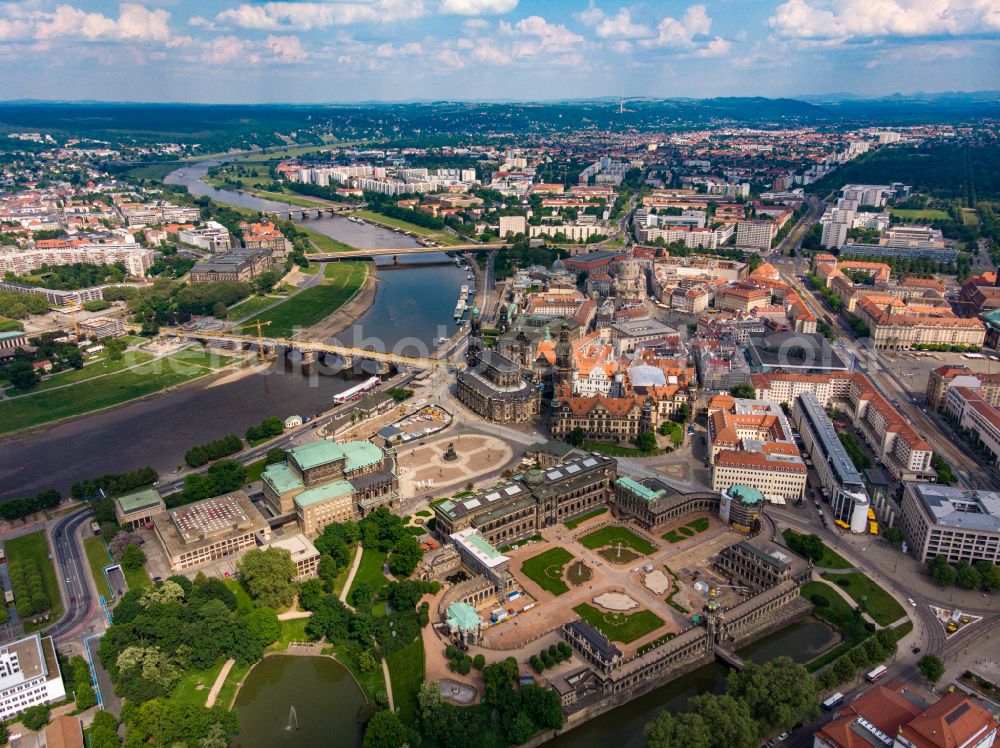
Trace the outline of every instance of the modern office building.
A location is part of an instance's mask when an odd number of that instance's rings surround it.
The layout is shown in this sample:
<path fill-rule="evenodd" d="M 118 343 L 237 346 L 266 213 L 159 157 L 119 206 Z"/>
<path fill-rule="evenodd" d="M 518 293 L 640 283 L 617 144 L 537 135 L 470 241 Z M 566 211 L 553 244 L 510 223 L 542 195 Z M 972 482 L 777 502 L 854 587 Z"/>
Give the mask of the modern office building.
<path fill-rule="evenodd" d="M 863 478 L 848 455 L 838 436 L 835 427 L 814 395 L 810 393 L 803 393 L 795 401 L 794 418 L 806 451 L 816 471 L 825 500 L 829 503 L 833 518 L 847 524 L 853 533 L 865 533 L 868 529 L 868 511 L 870 504 Z"/>
<path fill-rule="evenodd" d="M 0 646 L 0 719 L 7 720 L 31 707 L 60 701 L 65 698 L 66 693 L 52 638 L 37 633 Z"/>
<path fill-rule="evenodd" d="M 1000 563 L 1000 494 L 917 482 L 906 482 L 901 507 L 901 526 L 906 534 L 907 542 L 915 557 L 922 561 L 943 554 L 949 562 L 986 560 L 994 564 Z"/>
<path fill-rule="evenodd" d="M 248 549 L 267 542 L 270 538 L 270 527 L 242 490 L 231 494 L 207 499 L 153 515 L 152 522 L 156 536 L 163 548 L 173 572 L 240 554 Z"/>

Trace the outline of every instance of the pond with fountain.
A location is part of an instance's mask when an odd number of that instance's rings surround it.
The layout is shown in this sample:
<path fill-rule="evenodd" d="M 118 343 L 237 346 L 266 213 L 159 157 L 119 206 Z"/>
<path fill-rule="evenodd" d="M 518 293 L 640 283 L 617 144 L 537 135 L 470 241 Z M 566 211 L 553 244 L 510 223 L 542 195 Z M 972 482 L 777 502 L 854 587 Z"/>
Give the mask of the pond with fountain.
<path fill-rule="evenodd" d="M 284 746 L 338 748 L 356 748 L 362 744 L 362 721 L 368 706 L 362 690 L 347 669 L 330 657 L 276 655 L 267 657 L 255 666 L 246 677 L 237 695 L 234 706 L 240 721 L 240 732 L 233 742 L 234 748 L 280 748 Z"/>

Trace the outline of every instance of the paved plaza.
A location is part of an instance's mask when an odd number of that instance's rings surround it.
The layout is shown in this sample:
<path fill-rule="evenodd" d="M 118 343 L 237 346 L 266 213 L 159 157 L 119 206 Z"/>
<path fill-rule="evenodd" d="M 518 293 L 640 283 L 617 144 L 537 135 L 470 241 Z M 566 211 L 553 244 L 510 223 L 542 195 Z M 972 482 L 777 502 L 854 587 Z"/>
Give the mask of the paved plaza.
<path fill-rule="evenodd" d="M 497 650 L 531 652 L 540 638 L 554 631 L 563 623 L 577 618 L 576 607 L 584 603 L 601 609 L 623 611 L 624 616 L 647 609 L 664 621 L 663 625 L 629 643 L 615 642 L 627 657 L 634 655 L 640 647 L 670 632 L 678 633 L 691 625 L 691 616 L 700 611 L 706 596 L 694 587 L 696 582 L 724 582 L 710 567 L 711 559 L 723 548 L 743 538 L 719 522 L 717 517 L 701 513 L 685 516 L 651 534 L 632 524 L 611 521 L 607 514 L 592 518 L 571 531 L 561 524 L 542 530 L 542 538 L 505 553 L 510 559 L 510 569 L 526 594 L 526 600 L 518 600 L 514 607 L 519 614 L 504 622 L 488 628 L 484 636 L 482 651 Z M 598 529 L 616 526 L 625 527 L 655 547 L 652 553 L 638 555 L 626 564 L 612 563 L 605 559 L 608 548 L 588 548 L 578 540 Z M 555 548 L 563 548 L 573 557 L 563 568 L 563 578 L 569 590 L 558 595 L 542 587 L 521 571 L 526 560 Z M 708 529 L 678 543 L 670 543 L 661 537 L 671 529 L 690 523 L 698 517 L 708 519 Z M 582 562 L 592 573 L 589 579 L 574 586 L 570 571 Z M 735 590 L 721 590 L 719 600 L 724 607 L 734 604 L 742 598 Z M 486 621 L 497 601 L 486 601 L 478 610 Z M 653 577 L 654 584 L 643 583 L 651 572 L 660 572 Z M 684 614 L 667 599 L 689 612 Z"/>
<path fill-rule="evenodd" d="M 509 462 L 514 456 L 510 446 L 499 438 L 474 434 L 455 435 L 451 434 L 431 438 L 413 447 L 399 448 L 397 461 L 401 496 L 405 499 L 440 489 L 455 487 L 464 488 L 465 484 L 476 477 L 493 471 Z M 449 445 L 453 445 L 457 458 L 453 460 L 445 460 Z"/>

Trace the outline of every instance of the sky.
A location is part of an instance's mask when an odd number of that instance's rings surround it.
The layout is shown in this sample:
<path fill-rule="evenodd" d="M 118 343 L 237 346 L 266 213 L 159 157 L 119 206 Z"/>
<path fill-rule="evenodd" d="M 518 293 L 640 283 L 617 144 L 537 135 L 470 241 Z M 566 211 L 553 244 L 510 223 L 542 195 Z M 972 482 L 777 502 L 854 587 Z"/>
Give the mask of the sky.
<path fill-rule="evenodd" d="M 615 0 L 160 0 L 153 2 L 106 0 L 0 0 L 0 99 L 37 99 L 224 103 L 402 101 L 417 99 L 543 100 L 605 96 L 698 97 L 745 95 L 776 97 L 844 92 L 875 97 L 895 93 L 1000 89 L 1000 0 L 658 0 L 623 4 Z"/>

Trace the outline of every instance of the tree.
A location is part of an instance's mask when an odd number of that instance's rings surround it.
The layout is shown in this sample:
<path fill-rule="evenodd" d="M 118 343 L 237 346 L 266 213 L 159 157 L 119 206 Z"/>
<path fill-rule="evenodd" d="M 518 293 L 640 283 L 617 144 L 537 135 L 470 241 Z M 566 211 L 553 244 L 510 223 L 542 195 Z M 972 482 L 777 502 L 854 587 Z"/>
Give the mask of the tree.
<path fill-rule="evenodd" d="M 122 564 L 126 569 L 133 570 L 141 568 L 145 564 L 146 558 L 145 554 L 141 548 L 133 544 L 129 544 L 125 549 L 122 555 Z"/>
<path fill-rule="evenodd" d="M 886 527 L 883 531 L 883 536 L 888 543 L 897 546 L 901 544 L 905 539 L 905 534 L 900 527 Z"/>
<path fill-rule="evenodd" d="M 30 361 L 18 360 L 7 366 L 6 373 L 7 378 L 15 388 L 21 391 L 28 391 L 34 388 L 38 383 L 40 379 Z"/>
<path fill-rule="evenodd" d="M 260 642 L 261 646 L 265 647 L 277 641 L 281 634 L 281 624 L 274 609 L 267 607 L 259 607 L 247 613 L 244 618 L 250 634 Z"/>
<path fill-rule="evenodd" d="M 752 399 L 756 399 L 756 390 L 751 384 L 743 383 L 735 386 L 730 389 L 730 395 L 735 398 Z"/>
<path fill-rule="evenodd" d="M 982 582 L 979 571 L 975 568 L 969 565 L 967 561 L 960 561 L 956 568 L 956 583 L 961 587 L 965 589 L 977 589 L 981 586 Z"/>
<path fill-rule="evenodd" d="M 22 713 L 20 720 L 24 727 L 33 731 L 39 731 L 49 722 L 50 714 L 49 709 L 47 705 L 36 705 L 29 708 Z"/>
<path fill-rule="evenodd" d="M 520 745 L 530 740 L 537 730 L 535 725 L 527 714 L 523 713 L 519 713 L 506 726 L 505 734 L 511 742 L 516 745 Z"/>
<path fill-rule="evenodd" d="M 748 662 L 743 669 L 731 673 L 727 681 L 727 694 L 745 703 L 757 724 L 757 735 L 761 738 L 780 729 L 786 729 L 798 722 L 806 721 L 815 715 L 818 698 L 816 683 L 803 666 L 796 664 L 788 657 L 779 657 L 762 665 Z"/>
<path fill-rule="evenodd" d="M 240 575 L 240 582 L 251 598 L 268 607 L 281 608 L 291 605 L 295 589 L 294 581 L 297 571 L 288 550 L 272 547 L 264 550 L 250 549 L 237 564 Z"/>
<path fill-rule="evenodd" d="M 929 654 L 922 657 L 917 665 L 918 669 L 928 682 L 932 684 L 936 683 L 944 675 L 945 669 L 943 663 L 936 655 Z"/>
<path fill-rule="evenodd" d="M 579 427 L 575 427 L 568 436 L 567 440 L 570 445 L 577 447 L 582 446 L 586 438 L 586 434 L 583 428 Z"/>
<path fill-rule="evenodd" d="M 109 712 L 102 710 L 98 710 L 94 715 L 91 733 L 91 748 L 116 748 L 121 744 L 117 733 L 118 723 L 117 719 Z"/>
<path fill-rule="evenodd" d="M 366 727 L 363 742 L 363 748 L 399 748 L 410 743 L 412 737 L 410 732 L 396 715 L 392 712 L 383 710 L 375 714 L 368 723 Z"/>
<path fill-rule="evenodd" d="M 657 442 L 655 434 L 651 431 L 644 431 L 636 438 L 636 444 L 642 451 L 651 451 L 656 449 Z"/>
<path fill-rule="evenodd" d="M 951 585 L 955 583 L 957 572 L 948 562 L 946 557 L 942 555 L 938 555 L 927 562 L 932 578 L 936 584 L 943 587 Z"/>

